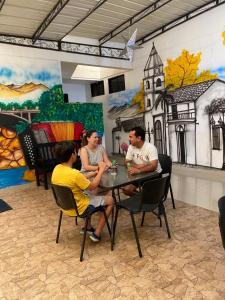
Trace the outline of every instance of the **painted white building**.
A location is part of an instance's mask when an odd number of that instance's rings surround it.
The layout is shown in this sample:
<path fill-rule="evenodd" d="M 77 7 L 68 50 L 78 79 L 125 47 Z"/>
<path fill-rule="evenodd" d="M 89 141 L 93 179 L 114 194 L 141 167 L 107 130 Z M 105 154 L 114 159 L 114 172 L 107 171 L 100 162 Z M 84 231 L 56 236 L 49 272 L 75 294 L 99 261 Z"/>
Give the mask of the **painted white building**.
<path fill-rule="evenodd" d="M 215 103 L 216 99 L 225 99 L 225 82 L 219 79 L 211 80 L 178 88 L 174 92 L 167 96 L 166 100 L 156 105 L 158 93 L 165 93 L 164 84 L 163 63 L 153 43 L 153 45 L 144 72 L 145 102 L 145 126 L 150 128 L 154 136 L 154 140 L 152 140 L 156 146 L 159 153 L 165 153 L 169 154 L 174 162 L 219 168 L 223 168 L 225 164 L 225 151 L 224 114 L 222 110 L 221 100 L 218 109 L 212 113 L 209 109 L 211 104 Z"/>

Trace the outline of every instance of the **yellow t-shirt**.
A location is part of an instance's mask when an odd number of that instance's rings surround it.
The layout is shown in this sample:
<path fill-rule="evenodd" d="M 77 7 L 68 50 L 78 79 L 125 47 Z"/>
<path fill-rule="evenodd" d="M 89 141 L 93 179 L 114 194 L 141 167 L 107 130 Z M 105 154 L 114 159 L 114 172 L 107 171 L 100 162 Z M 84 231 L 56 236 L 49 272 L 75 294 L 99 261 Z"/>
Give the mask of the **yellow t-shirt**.
<path fill-rule="evenodd" d="M 82 214 L 86 209 L 89 204 L 90 200 L 88 196 L 84 194 L 83 190 L 88 189 L 86 188 L 90 185 L 90 181 L 81 173 L 77 170 L 61 164 L 60 164 L 55 167 L 53 171 L 51 180 L 53 184 L 65 186 L 70 188 L 72 191 L 76 200 L 76 202 L 79 214 Z M 75 216 L 76 214 L 74 210 L 69 210 L 67 211 L 63 210 L 66 214 L 71 216 Z"/>

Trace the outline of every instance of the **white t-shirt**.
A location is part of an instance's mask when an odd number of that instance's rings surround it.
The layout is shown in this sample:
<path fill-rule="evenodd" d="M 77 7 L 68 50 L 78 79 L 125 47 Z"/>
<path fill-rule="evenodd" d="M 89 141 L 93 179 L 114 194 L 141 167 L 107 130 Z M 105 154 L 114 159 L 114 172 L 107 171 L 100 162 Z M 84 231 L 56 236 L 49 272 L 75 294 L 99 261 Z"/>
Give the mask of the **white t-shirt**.
<path fill-rule="evenodd" d="M 126 160 L 130 160 L 134 162 L 136 164 L 141 164 L 150 162 L 154 160 L 158 160 L 158 154 L 156 147 L 153 144 L 146 142 L 145 141 L 141 149 L 131 145 L 129 145 L 128 150 L 126 156 Z M 160 174 L 162 170 L 159 161 L 158 161 L 157 169 L 156 171 Z"/>

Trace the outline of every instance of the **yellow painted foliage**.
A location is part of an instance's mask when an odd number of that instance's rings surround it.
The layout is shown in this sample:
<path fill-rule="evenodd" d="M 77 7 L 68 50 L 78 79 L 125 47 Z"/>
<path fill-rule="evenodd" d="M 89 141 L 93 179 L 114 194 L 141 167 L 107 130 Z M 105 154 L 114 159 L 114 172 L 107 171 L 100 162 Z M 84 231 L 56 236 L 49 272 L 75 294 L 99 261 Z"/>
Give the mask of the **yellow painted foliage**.
<path fill-rule="evenodd" d="M 139 107 L 138 109 L 138 113 L 140 113 L 144 111 L 144 84 L 142 81 L 140 92 L 139 90 L 133 98 L 131 102 L 131 105 L 136 105 L 137 103 Z"/>
<path fill-rule="evenodd" d="M 225 46 L 225 30 L 224 32 L 222 32 L 223 43 Z"/>
<path fill-rule="evenodd" d="M 211 74 L 209 70 L 202 71 L 200 74 L 197 73 L 199 69 L 198 66 L 201 60 L 201 52 L 194 54 L 189 53 L 187 50 L 183 50 L 181 55 L 174 60 L 170 59 L 167 59 L 167 65 L 165 68 L 165 86 L 172 84 L 175 89 L 184 86 L 202 82 L 213 79 L 215 79 L 219 76 L 216 74 Z"/>

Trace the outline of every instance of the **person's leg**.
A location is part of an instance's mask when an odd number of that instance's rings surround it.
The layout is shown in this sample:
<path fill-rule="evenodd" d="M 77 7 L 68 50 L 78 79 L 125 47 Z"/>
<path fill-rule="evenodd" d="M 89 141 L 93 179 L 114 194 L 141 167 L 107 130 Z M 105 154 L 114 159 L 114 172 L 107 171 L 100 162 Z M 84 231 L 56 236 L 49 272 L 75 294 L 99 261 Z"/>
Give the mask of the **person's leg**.
<path fill-rule="evenodd" d="M 134 184 L 129 184 L 122 188 L 122 190 L 125 195 L 132 196 L 137 192 L 137 186 L 133 185 Z"/>
<path fill-rule="evenodd" d="M 114 202 L 112 196 L 108 195 L 107 195 L 105 196 L 104 197 L 104 204 L 106 207 L 106 213 L 107 217 L 111 214 L 113 207 Z M 95 233 L 97 237 L 100 237 L 100 235 L 105 225 L 105 218 L 103 213 L 100 213 L 99 220 L 96 228 Z"/>

